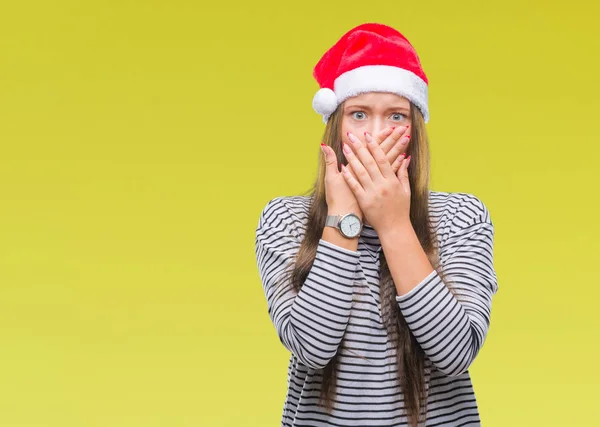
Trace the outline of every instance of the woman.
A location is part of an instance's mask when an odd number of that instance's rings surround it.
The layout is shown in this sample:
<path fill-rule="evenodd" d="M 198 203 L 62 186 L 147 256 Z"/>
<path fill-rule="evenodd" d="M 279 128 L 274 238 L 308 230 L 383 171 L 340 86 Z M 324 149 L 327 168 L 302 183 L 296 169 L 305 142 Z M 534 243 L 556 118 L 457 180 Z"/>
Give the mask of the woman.
<path fill-rule="evenodd" d="M 473 194 L 430 191 L 429 186 L 429 152 L 425 124 L 429 118 L 426 77 L 414 48 L 399 31 L 381 24 L 367 23 L 349 30 L 318 62 L 313 73 L 320 86 L 312 105 L 326 124 L 319 177 L 310 196 L 275 197 L 262 209 L 256 232 L 256 257 L 271 319 L 282 343 L 291 353 L 288 372 L 288 392 L 283 411 L 282 426 L 399 426 L 480 425 L 480 417 L 468 369 L 483 345 L 489 327 L 492 297 L 498 289 L 493 260 L 493 225 L 485 204 Z"/>

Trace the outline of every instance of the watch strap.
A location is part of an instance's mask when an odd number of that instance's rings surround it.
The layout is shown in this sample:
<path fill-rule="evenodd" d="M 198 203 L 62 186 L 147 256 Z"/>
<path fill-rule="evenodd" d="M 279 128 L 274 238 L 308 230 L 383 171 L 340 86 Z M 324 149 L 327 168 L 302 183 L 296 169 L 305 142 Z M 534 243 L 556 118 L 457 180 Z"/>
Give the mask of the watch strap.
<path fill-rule="evenodd" d="M 327 215 L 325 223 L 325 226 L 329 226 L 333 227 L 338 228 L 339 221 L 341 217 L 341 215 Z"/>

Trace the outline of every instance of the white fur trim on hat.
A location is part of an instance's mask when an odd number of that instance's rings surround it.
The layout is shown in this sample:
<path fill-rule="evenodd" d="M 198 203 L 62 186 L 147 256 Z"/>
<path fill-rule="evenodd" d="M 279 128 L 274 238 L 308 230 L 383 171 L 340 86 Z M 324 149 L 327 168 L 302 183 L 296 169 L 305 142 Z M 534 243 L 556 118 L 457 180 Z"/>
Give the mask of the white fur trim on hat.
<path fill-rule="evenodd" d="M 424 80 L 412 72 L 399 67 L 382 65 L 369 65 L 354 69 L 340 75 L 334 82 L 334 90 L 326 89 L 320 89 L 313 100 L 313 109 L 323 116 L 323 122 L 327 123 L 328 118 L 335 110 L 340 103 L 349 98 L 367 92 L 390 92 L 406 98 L 419 108 L 426 124 L 429 120 L 428 99 L 428 87 Z M 320 111 L 315 107 L 315 103 L 319 105 Z"/>

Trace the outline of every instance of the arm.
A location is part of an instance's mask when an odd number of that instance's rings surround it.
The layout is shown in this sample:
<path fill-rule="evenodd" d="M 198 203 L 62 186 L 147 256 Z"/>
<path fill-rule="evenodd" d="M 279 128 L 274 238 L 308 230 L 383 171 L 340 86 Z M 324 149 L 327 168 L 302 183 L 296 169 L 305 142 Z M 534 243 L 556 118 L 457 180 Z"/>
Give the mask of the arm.
<path fill-rule="evenodd" d="M 292 291 L 288 278 L 281 285 L 277 286 L 287 266 L 293 262 L 301 243 L 296 231 L 287 221 L 291 221 L 287 207 L 282 203 L 280 198 L 275 198 L 268 203 L 261 213 L 256 231 L 255 249 L 258 269 L 267 301 L 268 311 L 281 342 L 291 352 L 306 366 L 316 369 L 324 368 L 337 351 L 348 323 L 352 301 L 354 276 L 359 260 L 359 252 L 345 249 L 320 238 L 311 270 L 299 292 Z"/>
<path fill-rule="evenodd" d="M 420 244 L 416 247 L 416 235 L 405 227 L 399 228 L 396 233 L 390 232 L 382 243 L 389 267 L 398 289 L 397 303 L 410 329 L 423 350 L 438 370 L 449 376 L 456 376 L 467 370 L 483 345 L 489 327 L 492 297 L 497 291 L 497 279 L 493 264 L 493 241 L 494 229 L 487 210 L 482 204 L 483 212 L 466 225 L 454 231 L 446 240 L 441 250 L 441 264 L 454 295 L 448 288 L 429 262 Z M 403 242 L 412 242 L 409 251 L 400 246 Z"/>

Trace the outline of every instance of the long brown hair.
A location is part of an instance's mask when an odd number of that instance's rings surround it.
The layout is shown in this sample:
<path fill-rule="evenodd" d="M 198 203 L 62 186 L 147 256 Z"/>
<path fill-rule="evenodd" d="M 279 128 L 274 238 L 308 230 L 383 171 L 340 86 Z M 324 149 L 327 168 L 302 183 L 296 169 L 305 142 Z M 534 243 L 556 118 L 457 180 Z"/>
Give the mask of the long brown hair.
<path fill-rule="evenodd" d="M 406 414 L 411 426 L 416 426 L 425 418 L 427 399 L 424 373 L 425 357 L 420 346 L 409 329 L 395 299 L 397 292 L 383 252 L 381 250 L 379 272 L 382 318 L 388 333 L 390 342 L 397 350 L 397 358 L 398 379 L 404 398 Z M 411 163 L 408 171 L 411 190 L 410 219 L 417 236 L 434 269 L 443 277 L 443 273 L 439 267 L 439 259 L 436 236 L 429 217 L 429 173 L 430 165 L 428 139 L 422 114 L 411 102 L 410 114 L 411 126 L 411 142 L 408 147 L 407 155 L 411 155 Z M 328 210 L 325 195 L 325 162 L 321 153 L 317 180 L 309 191 L 312 201 L 307 220 L 305 237 L 301 244 L 289 276 L 291 285 L 298 292 L 310 272 L 316 253 L 317 247 L 323 231 Z M 341 123 L 344 104 L 342 102 L 328 120 L 324 133 L 323 142 L 333 148 L 340 163 L 348 164 L 341 147 Z M 323 370 L 320 403 L 330 413 L 333 407 L 337 376 L 339 350 Z"/>

